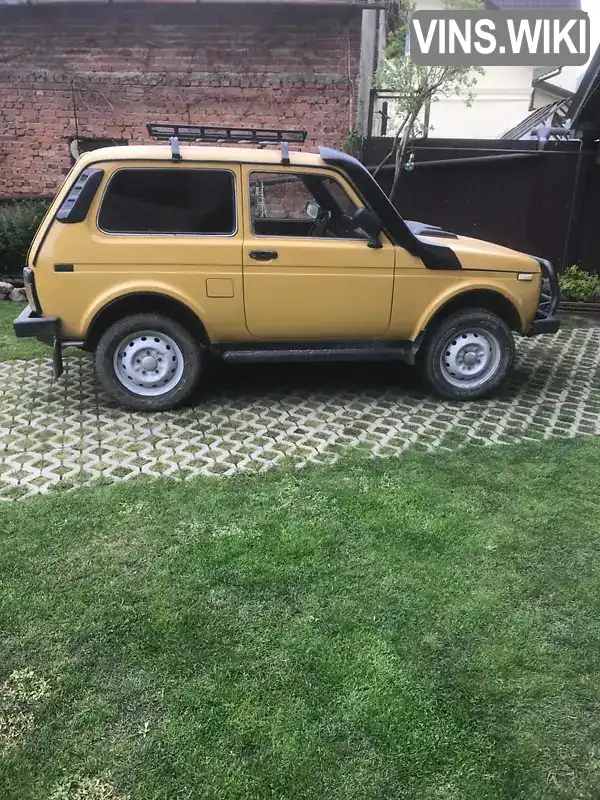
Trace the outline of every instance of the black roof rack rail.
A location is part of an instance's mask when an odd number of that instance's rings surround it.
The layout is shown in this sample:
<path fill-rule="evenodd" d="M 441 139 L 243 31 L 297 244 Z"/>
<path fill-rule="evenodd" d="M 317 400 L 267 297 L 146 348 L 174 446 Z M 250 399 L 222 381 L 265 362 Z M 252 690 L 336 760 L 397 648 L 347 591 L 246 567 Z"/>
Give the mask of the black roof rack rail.
<path fill-rule="evenodd" d="M 147 128 L 150 137 L 157 140 L 169 140 L 176 138 L 182 142 L 246 143 L 264 145 L 270 143 L 276 144 L 284 142 L 302 144 L 306 141 L 307 132 L 302 130 L 267 129 L 219 126 L 210 126 L 190 124 L 148 123 Z"/>

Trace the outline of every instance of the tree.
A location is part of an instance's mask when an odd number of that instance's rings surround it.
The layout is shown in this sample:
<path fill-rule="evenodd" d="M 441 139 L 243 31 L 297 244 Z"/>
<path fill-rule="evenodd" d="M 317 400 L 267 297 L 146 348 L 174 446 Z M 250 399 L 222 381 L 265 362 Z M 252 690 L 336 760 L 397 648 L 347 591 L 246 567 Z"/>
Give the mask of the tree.
<path fill-rule="evenodd" d="M 391 149 L 375 171 L 375 178 L 385 166 L 394 158 L 394 175 L 390 196 L 391 200 L 395 198 L 402 172 L 403 161 L 408 144 L 415 135 L 428 129 L 430 124 L 424 119 L 432 103 L 443 97 L 457 95 L 463 98 L 466 105 L 471 105 L 474 98 L 473 90 L 483 70 L 477 67 L 425 66 L 415 65 L 407 51 L 407 42 L 410 19 L 415 9 L 415 0 L 390 0 L 390 11 L 394 28 L 388 40 L 382 65 L 376 77 L 376 85 L 378 89 L 394 95 L 397 114 L 400 120 Z M 483 0 L 445 0 L 446 10 L 476 10 L 483 7 Z"/>

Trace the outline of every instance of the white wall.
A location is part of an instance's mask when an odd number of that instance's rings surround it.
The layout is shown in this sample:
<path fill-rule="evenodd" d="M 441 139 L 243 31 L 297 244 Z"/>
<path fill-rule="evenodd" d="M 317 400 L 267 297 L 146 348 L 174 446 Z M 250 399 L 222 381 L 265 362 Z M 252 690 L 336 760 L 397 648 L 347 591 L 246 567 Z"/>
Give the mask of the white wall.
<path fill-rule="evenodd" d="M 473 89 L 474 99 L 473 104 L 468 108 L 463 98 L 458 96 L 443 97 L 432 104 L 431 115 L 431 124 L 433 128 L 428 135 L 435 137 L 484 138 L 495 138 L 528 115 L 531 101 L 533 73 L 532 67 L 494 67 L 489 69 L 478 79 L 477 86 Z"/>
<path fill-rule="evenodd" d="M 473 91 L 475 98 L 471 106 L 467 107 L 463 98 L 456 96 L 446 98 L 442 97 L 432 104 L 431 115 L 431 124 L 434 128 L 429 132 L 430 137 L 449 138 L 495 138 L 526 117 L 529 112 L 532 93 L 533 67 L 491 67 L 479 79 Z M 439 10 L 445 8 L 444 0 L 417 0 L 418 10 Z M 536 97 L 536 108 L 543 104 L 546 98 Z M 393 120 L 387 134 L 393 133 Z"/>

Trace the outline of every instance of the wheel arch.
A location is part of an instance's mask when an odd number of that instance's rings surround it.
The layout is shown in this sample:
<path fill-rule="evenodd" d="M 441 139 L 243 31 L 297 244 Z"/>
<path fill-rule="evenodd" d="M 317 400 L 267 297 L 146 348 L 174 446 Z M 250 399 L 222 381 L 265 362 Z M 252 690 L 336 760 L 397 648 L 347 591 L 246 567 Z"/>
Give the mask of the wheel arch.
<path fill-rule="evenodd" d="M 210 339 L 207 331 L 200 317 L 187 305 L 182 301 L 160 292 L 144 291 L 134 291 L 122 295 L 109 301 L 96 312 L 87 328 L 84 346 L 86 350 L 94 350 L 101 336 L 108 327 L 118 320 L 130 315 L 140 313 L 154 313 L 163 314 L 185 326 L 187 330 L 203 344 L 210 345 Z"/>
<path fill-rule="evenodd" d="M 460 291 L 450 297 L 445 299 L 432 311 L 428 313 L 426 319 L 420 323 L 417 333 L 421 340 L 426 336 L 427 332 L 449 315 L 465 308 L 482 308 L 498 315 L 508 326 L 513 331 L 522 332 L 524 327 L 524 321 L 516 304 L 508 297 L 497 289 L 479 287 Z"/>

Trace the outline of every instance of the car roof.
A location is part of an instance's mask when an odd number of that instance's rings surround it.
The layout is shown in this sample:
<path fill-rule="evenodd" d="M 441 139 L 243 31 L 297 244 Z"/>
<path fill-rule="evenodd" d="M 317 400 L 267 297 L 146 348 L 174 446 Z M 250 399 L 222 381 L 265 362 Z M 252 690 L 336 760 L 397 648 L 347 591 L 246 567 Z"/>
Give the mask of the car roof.
<path fill-rule="evenodd" d="M 280 149 L 272 147 L 260 149 L 223 146 L 204 146 L 180 144 L 182 161 L 195 161 L 262 164 L 267 165 L 281 165 L 282 155 Z M 103 161 L 138 161 L 143 160 L 173 162 L 170 144 L 162 145 L 147 145 L 117 146 L 98 149 L 82 154 L 78 160 L 78 166 L 85 166 Z M 326 166 L 319 153 L 301 152 L 290 150 L 290 163 L 297 166 Z"/>

